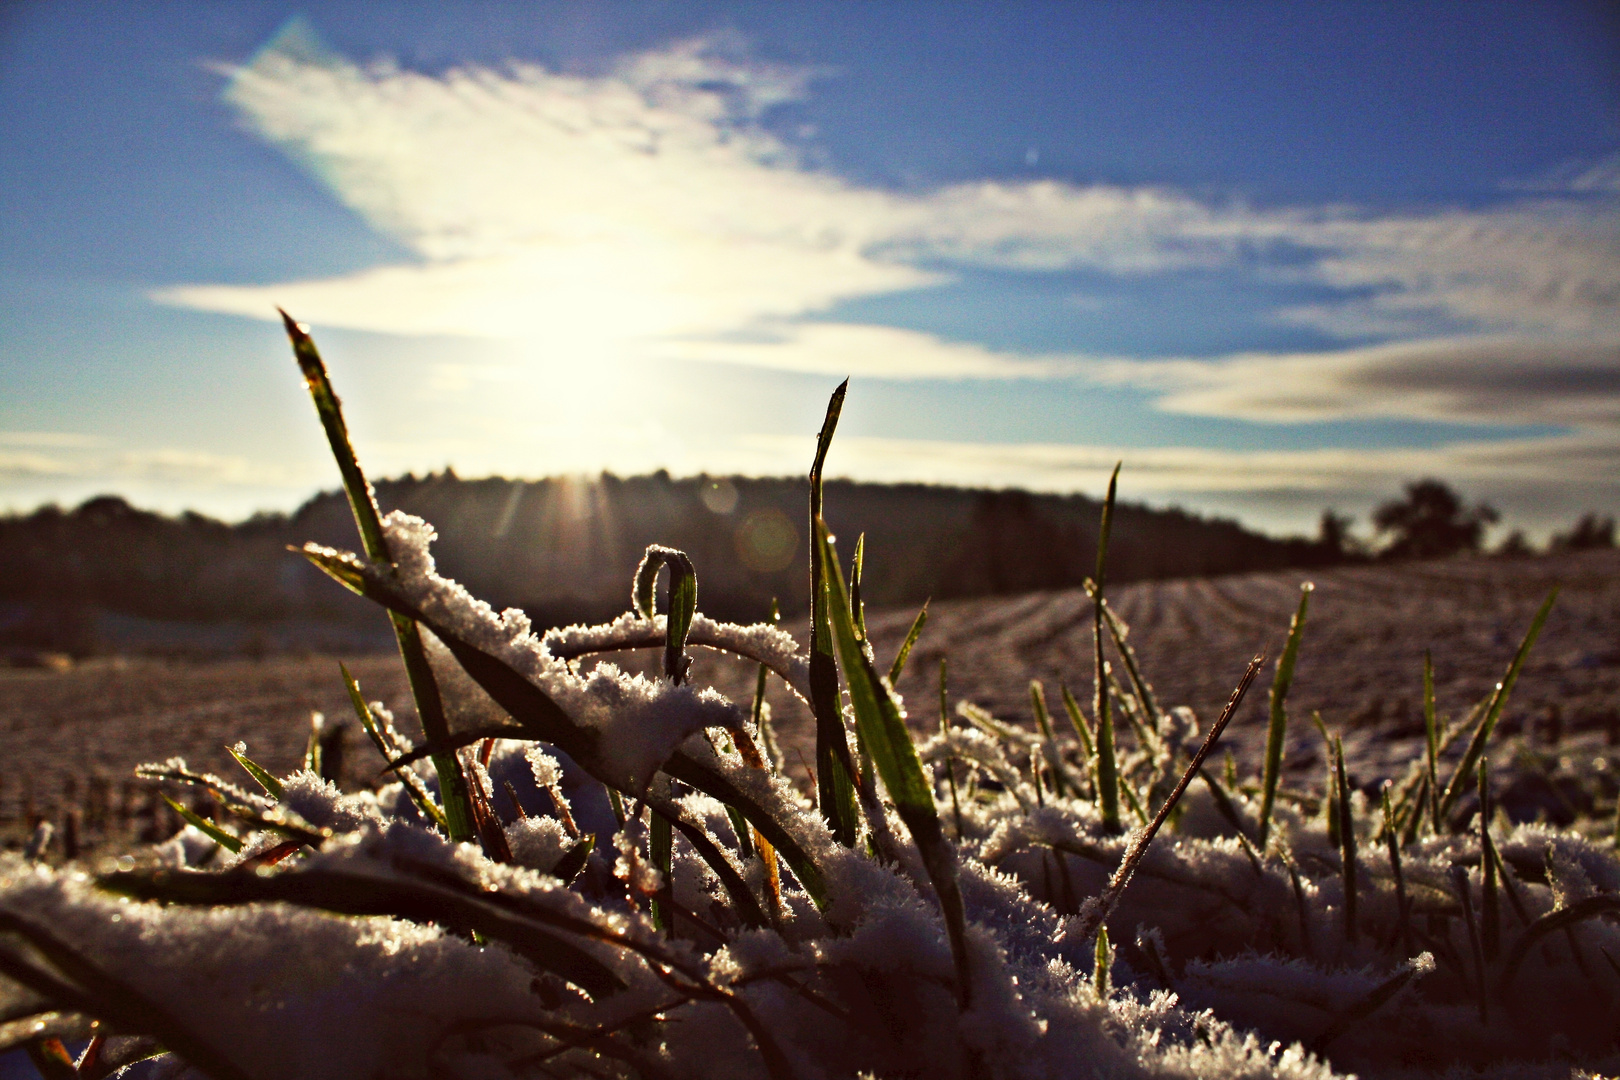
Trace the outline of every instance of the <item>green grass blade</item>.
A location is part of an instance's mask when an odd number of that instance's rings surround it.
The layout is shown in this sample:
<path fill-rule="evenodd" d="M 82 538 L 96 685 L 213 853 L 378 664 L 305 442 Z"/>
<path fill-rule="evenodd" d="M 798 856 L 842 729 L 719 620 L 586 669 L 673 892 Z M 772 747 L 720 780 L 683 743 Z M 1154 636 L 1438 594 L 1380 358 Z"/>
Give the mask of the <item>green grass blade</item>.
<path fill-rule="evenodd" d="M 1389 786 L 1387 782 L 1381 790 L 1385 840 L 1395 886 L 1397 906 L 1397 916 L 1400 921 L 1400 933 L 1403 949 L 1406 955 L 1412 955 L 1411 935 L 1400 840 L 1396 826 L 1395 816 L 1389 792 Z"/>
<path fill-rule="evenodd" d="M 340 667 L 350 699 L 351 704 L 363 729 L 386 762 L 390 760 L 396 751 L 388 745 L 368 705 L 364 700 L 357 682 L 344 664 L 340 663 Z M 442 830 L 448 833 L 444 814 L 421 781 L 412 770 L 402 768 L 395 771 L 407 794 L 423 817 L 433 822 Z"/>
<path fill-rule="evenodd" d="M 929 601 L 925 600 L 924 604 L 915 618 L 889 670 L 888 676 L 891 684 L 897 685 L 906 663 L 928 620 Z"/>
<path fill-rule="evenodd" d="M 667 887 L 671 880 L 673 844 L 673 831 L 669 820 L 656 810 L 651 810 L 651 820 L 649 842 L 649 854 L 654 867 L 661 873 Z M 669 913 L 655 896 L 650 902 L 652 919 L 656 928 L 666 933 L 672 929 Z"/>
<path fill-rule="evenodd" d="M 1053 780 L 1055 793 L 1060 796 L 1068 794 L 1073 788 L 1059 754 L 1044 694 L 1044 687 L 1039 680 L 1031 679 L 1029 687 L 1031 707 L 1044 741 L 1042 748 Z"/>
<path fill-rule="evenodd" d="M 1061 695 L 1066 711 L 1088 763 L 1095 753 L 1092 735 L 1078 703 L 1065 683 L 1060 685 Z"/>
<path fill-rule="evenodd" d="M 224 747 L 237 762 L 259 785 L 271 798 L 280 801 L 283 796 L 283 789 L 279 780 L 247 756 L 245 752 L 234 746 Z"/>
<path fill-rule="evenodd" d="M 852 560 L 849 584 L 851 609 L 857 631 L 863 640 L 868 636 L 864 616 L 864 604 L 861 597 L 862 580 L 864 569 L 864 547 L 865 533 L 861 532 L 857 537 Z"/>
<path fill-rule="evenodd" d="M 961 840 L 963 836 L 963 822 L 955 773 L 955 760 L 947 744 L 945 763 L 957 840 Z M 948 738 L 950 729 L 950 720 L 948 686 L 948 670 L 947 659 L 942 656 L 940 660 L 939 675 L 939 708 L 941 734 Z"/>
<path fill-rule="evenodd" d="M 1137 698 L 1147 712 L 1149 723 L 1157 725 L 1159 718 L 1163 715 L 1150 685 L 1141 674 L 1139 663 L 1133 647 L 1128 642 L 1129 629 L 1105 601 L 1102 606 L 1104 619 L 1115 647 L 1125 665 L 1128 679 Z"/>
<path fill-rule="evenodd" d="M 670 571 L 670 610 L 666 624 L 664 672 L 677 686 L 688 678 L 692 660 L 684 651 L 697 605 L 697 580 L 692 562 L 684 552 L 659 545 L 648 545 L 634 577 L 632 597 L 636 610 L 645 618 L 652 619 L 656 613 L 656 580 L 661 569 L 667 566 Z"/>
<path fill-rule="evenodd" d="M 1442 791 L 1438 774 L 1439 744 L 1440 735 L 1436 716 L 1432 654 L 1426 649 L 1424 657 L 1423 682 L 1423 709 L 1427 766 L 1427 784 L 1431 826 L 1434 833 L 1438 834 L 1443 829 L 1440 804 Z"/>
<path fill-rule="evenodd" d="M 965 939 L 965 910 L 957 879 L 955 853 L 942 834 L 933 795 L 892 687 L 879 672 L 857 632 L 835 550 L 824 522 L 818 522 L 816 536 L 827 580 L 829 614 L 856 721 L 899 816 L 910 831 L 940 902 L 956 968 L 959 1001 L 964 1009 L 970 1004 L 971 987 Z"/>
<path fill-rule="evenodd" d="M 339 471 L 366 555 L 374 563 L 392 564 L 373 491 L 359 465 L 338 400 L 321 356 L 307 330 L 281 310 L 296 360 L 304 377 Z M 425 739 L 431 743 L 443 742 L 448 735 L 448 723 L 439 691 L 426 656 L 417 625 L 392 610 L 390 616 Z M 432 760 L 439 777 L 447 828 L 453 840 L 470 840 L 474 836 L 470 794 L 459 760 L 452 754 L 436 754 Z"/>
<path fill-rule="evenodd" d="M 203 818 L 187 807 L 163 793 L 163 800 L 187 822 L 233 854 L 241 851 L 242 843 L 240 839 Z"/>
<path fill-rule="evenodd" d="M 1534 617 L 1503 678 L 1496 686 L 1459 764 L 1451 778 L 1440 801 L 1440 820 L 1450 813 L 1467 784 L 1472 778 L 1486 744 L 1500 718 L 1525 661 L 1547 619 L 1559 593 L 1559 587 L 1554 587 Z"/>
<path fill-rule="evenodd" d="M 1111 995 L 1111 971 L 1113 956 L 1113 951 L 1110 946 L 1106 926 L 1099 926 L 1097 935 L 1094 956 L 1093 988 L 1099 1000 L 1106 1001 Z"/>
<path fill-rule="evenodd" d="M 1482 887 L 1481 912 L 1481 937 L 1484 956 L 1489 963 L 1497 959 L 1500 946 L 1500 919 L 1495 860 L 1493 856 L 1493 843 L 1489 829 L 1492 808 L 1490 794 L 1488 759 L 1482 755 L 1478 766 L 1477 787 L 1479 798 L 1479 837 L 1481 853 Z"/>
<path fill-rule="evenodd" d="M 1350 791 L 1345 770 L 1342 739 L 1334 738 L 1334 785 L 1337 802 L 1339 842 L 1343 880 L 1345 931 L 1347 941 L 1353 944 L 1357 939 L 1357 896 L 1358 888 L 1356 836 L 1351 807 Z"/>
<path fill-rule="evenodd" d="M 1292 619 L 1284 648 L 1280 656 L 1270 695 L 1270 716 L 1264 762 L 1262 801 L 1259 822 L 1259 839 L 1262 849 L 1267 842 L 1277 787 L 1280 777 L 1287 727 L 1285 702 L 1292 680 L 1308 608 L 1308 602 L 1315 585 L 1307 582 L 1302 586 L 1298 608 Z"/>
<path fill-rule="evenodd" d="M 854 767 L 841 714 L 833 632 L 829 623 L 825 572 L 820 552 L 812 542 L 810 554 L 811 634 L 809 665 L 810 703 L 816 723 L 816 778 L 819 810 L 836 840 L 846 846 L 855 845 L 858 820 L 852 777 Z M 808 533 L 814 539 L 822 516 L 823 490 L 822 476 L 826 455 L 838 422 L 848 383 L 847 379 L 831 394 L 810 474 Z"/>
<path fill-rule="evenodd" d="M 1104 828 L 1112 832 L 1120 832 L 1119 788 L 1114 729 L 1105 667 L 1103 637 L 1103 608 L 1105 601 L 1105 584 L 1106 556 L 1121 464 L 1116 464 L 1110 479 L 1103 508 L 1099 535 L 1095 580 L 1094 611 L 1094 712 L 1097 724 L 1097 789 L 1099 810 Z"/>

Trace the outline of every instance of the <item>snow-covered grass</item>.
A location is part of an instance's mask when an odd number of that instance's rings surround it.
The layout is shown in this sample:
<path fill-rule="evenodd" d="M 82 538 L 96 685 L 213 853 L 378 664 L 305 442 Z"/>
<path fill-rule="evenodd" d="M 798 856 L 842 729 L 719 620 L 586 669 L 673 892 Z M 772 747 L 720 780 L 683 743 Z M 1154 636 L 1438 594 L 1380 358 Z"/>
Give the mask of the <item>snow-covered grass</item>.
<path fill-rule="evenodd" d="M 202 788 L 226 811 L 155 848 L 94 869 L 6 855 L 0 863 L 0 1047 L 25 1046 L 43 1075 L 98 1077 L 139 1058 L 144 1075 L 229 1078 L 580 1077 L 1104 1077 L 1555 1076 L 1615 1070 L 1620 976 L 1620 862 L 1609 839 L 1508 821 L 1490 803 L 1492 734 L 1548 606 L 1535 613 L 1498 689 L 1469 716 L 1449 725 L 1427 708 L 1431 751 L 1372 798 L 1334 768 L 1316 791 L 1289 789 L 1271 752 L 1259 776 L 1221 775 L 1207 756 L 1260 663 L 1233 656 L 1234 702 L 1214 725 L 1158 702 L 1099 583 L 1089 704 L 1062 688 L 1060 711 L 1032 684 L 1030 726 L 951 699 L 943 664 L 938 698 L 913 717 L 893 689 L 907 656 L 874 657 L 859 600 L 860 554 L 845 573 L 812 493 L 814 636 L 802 646 L 777 627 L 718 624 L 697 612 L 700 567 L 664 548 L 633 569 L 633 610 L 609 625 L 535 632 L 521 611 L 497 612 L 436 571 L 427 522 L 376 512 L 312 341 L 290 328 L 362 528 L 364 556 L 311 547 L 307 557 L 394 617 L 424 728 L 411 739 L 349 679 L 356 715 L 391 770 L 379 790 L 344 794 L 320 776 L 317 742 L 303 771 L 272 777 L 236 748 L 249 780 L 241 787 L 173 760 L 142 770 L 180 792 Z M 692 646 L 743 655 L 807 700 L 818 720 L 817 775 L 803 792 L 784 775 L 761 701 L 749 708 L 686 682 Z M 1271 737 L 1282 746 L 1293 657 L 1309 646 L 1305 593 L 1271 682 Z M 660 676 L 630 675 L 592 655 L 639 648 L 664 650 Z M 655 611 L 659 569 L 671 570 L 671 614 Z M 818 443 L 814 479 L 836 422 L 842 387 Z M 64 1045 L 92 1039 L 76 1065 Z"/>

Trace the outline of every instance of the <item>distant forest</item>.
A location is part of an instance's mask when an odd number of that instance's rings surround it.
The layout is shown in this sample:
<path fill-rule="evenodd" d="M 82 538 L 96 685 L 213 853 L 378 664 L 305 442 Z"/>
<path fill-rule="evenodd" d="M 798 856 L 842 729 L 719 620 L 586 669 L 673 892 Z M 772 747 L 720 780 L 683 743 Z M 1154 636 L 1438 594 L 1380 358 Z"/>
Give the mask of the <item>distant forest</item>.
<path fill-rule="evenodd" d="M 448 472 L 381 482 L 376 489 L 381 506 L 423 516 L 441 532 L 434 550 L 441 570 L 498 607 L 521 606 L 541 625 L 610 618 L 628 608 L 631 575 L 646 545 L 659 542 L 687 551 L 698 569 L 700 609 L 718 618 L 751 621 L 764 618 L 776 597 L 787 615 L 807 607 L 806 481 L 789 479 L 633 477 L 464 480 Z M 326 579 L 286 546 L 311 541 L 355 550 L 359 544 L 345 500 L 333 491 L 315 497 L 292 514 L 261 514 L 234 526 L 192 513 L 173 518 L 137 509 L 117 497 L 97 497 L 70 511 L 52 507 L 0 519 L 0 646 L 50 648 L 81 655 L 108 648 L 108 621 L 256 625 L 293 622 L 384 631 L 372 607 Z M 866 533 L 864 597 L 871 607 L 1076 586 L 1094 570 L 1101 503 L 1091 498 L 910 484 L 886 485 L 833 481 L 826 486 L 826 514 L 848 558 L 858 534 Z M 1124 581 L 1325 565 L 1347 557 L 1335 542 L 1270 538 L 1228 521 L 1122 503 L 1116 510 L 1109 560 L 1111 580 Z"/>

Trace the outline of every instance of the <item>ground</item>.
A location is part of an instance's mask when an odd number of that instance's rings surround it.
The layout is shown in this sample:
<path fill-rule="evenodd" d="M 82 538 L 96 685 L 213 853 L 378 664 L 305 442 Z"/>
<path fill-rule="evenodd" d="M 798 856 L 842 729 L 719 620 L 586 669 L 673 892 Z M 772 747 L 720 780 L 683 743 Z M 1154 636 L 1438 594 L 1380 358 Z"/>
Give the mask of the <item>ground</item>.
<path fill-rule="evenodd" d="M 1569 750 L 1600 754 L 1620 736 L 1620 552 L 1604 551 L 1519 560 L 1473 559 L 1134 584 L 1111 592 L 1162 705 L 1191 704 L 1205 725 L 1212 720 L 1257 647 L 1277 655 L 1303 580 L 1316 582 L 1290 707 L 1289 769 L 1318 777 L 1320 738 L 1305 718 L 1316 709 L 1330 728 L 1344 733 L 1351 772 L 1361 785 L 1402 772 L 1421 747 L 1421 671 L 1424 650 L 1433 654 L 1440 713 L 1460 716 L 1499 679 L 1541 600 L 1556 583 L 1564 590 L 1511 699 L 1502 729 L 1546 740 L 1556 732 Z M 369 697 L 388 701 L 410 731 L 408 697 L 397 657 L 313 655 L 193 662 L 137 658 L 92 660 L 64 671 L 0 669 L 0 817 L 13 837 L 29 807 L 52 816 L 104 784 L 115 810 L 135 764 L 181 754 L 194 766 L 229 775 L 236 771 L 222 747 L 241 738 L 273 773 L 293 769 L 304 750 L 311 711 L 351 718 L 337 663 L 345 659 Z M 900 685 L 917 728 L 937 725 L 938 660 L 949 657 L 952 700 L 971 699 L 1005 719 L 1029 724 L 1028 682 L 1040 677 L 1056 706 L 1058 684 L 1065 681 L 1088 703 L 1091 663 L 1091 602 L 1077 590 L 936 604 Z M 775 679 L 770 695 L 791 770 L 811 757 L 808 714 Z M 1225 739 L 1242 763 L 1256 762 L 1264 741 L 1268 668 Z M 752 667 L 704 653 L 693 675 L 744 702 L 752 692 Z M 892 656 L 914 611 L 869 612 L 874 649 L 885 664 Z M 346 785 L 370 783 L 381 761 L 356 733 L 349 741 Z"/>

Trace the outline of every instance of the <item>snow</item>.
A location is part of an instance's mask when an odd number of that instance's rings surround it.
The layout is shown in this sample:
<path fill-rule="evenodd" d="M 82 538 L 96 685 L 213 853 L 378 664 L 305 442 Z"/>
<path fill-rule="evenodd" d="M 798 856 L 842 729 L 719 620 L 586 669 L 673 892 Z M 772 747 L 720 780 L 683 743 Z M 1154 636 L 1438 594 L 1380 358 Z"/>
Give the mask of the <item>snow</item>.
<path fill-rule="evenodd" d="M 1236 838 L 1202 783 L 1188 791 L 1183 816 L 1153 842 L 1109 918 L 1112 991 L 1100 992 L 1080 912 L 1103 889 L 1131 838 L 1105 830 L 1091 799 L 1036 790 L 1026 764 L 1030 755 L 1059 755 L 1078 777 L 1086 772 L 1072 745 L 1012 732 L 969 705 L 972 722 L 922 741 L 967 913 L 968 1004 L 961 1005 L 950 943 L 903 826 L 891 816 L 852 849 L 835 843 L 817 810 L 788 779 L 693 735 L 712 726 L 747 730 L 744 715 L 718 695 L 600 665 L 580 675 L 569 656 L 660 642 L 664 623 L 635 617 L 536 636 L 521 611 L 496 612 L 433 569 L 430 526 L 397 512 L 386 523 L 399 588 L 428 620 L 519 672 L 595 738 L 588 761 L 553 747 L 502 737 L 491 748 L 486 777 L 513 861 L 494 862 L 475 844 L 453 844 L 421 823 L 399 785 L 348 795 L 308 770 L 283 777 L 280 805 L 243 791 L 241 800 L 329 831 L 275 867 L 228 869 L 283 838 L 253 832 L 236 858 L 190 827 L 141 858 L 173 884 L 224 871 L 249 882 L 334 884 L 344 896 L 394 897 L 394 915 L 344 916 L 285 901 L 209 907 L 137 902 L 104 891 L 83 871 L 0 854 L 0 956 L 56 967 L 96 1001 L 103 972 L 162 1009 L 180 1055 L 201 1046 L 253 1077 L 536 1078 L 546 1076 L 768 1077 L 766 1038 L 794 1077 L 912 1076 L 1050 1080 L 1090 1077 L 1316 1080 L 1460 1074 L 1532 1078 L 1614 1070 L 1620 977 L 1602 958 L 1620 956 L 1620 926 L 1589 919 L 1525 952 L 1511 982 L 1492 967 L 1489 1016 L 1482 1018 L 1457 888 L 1484 912 L 1478 830 L 1421 838 L 1401 852 L 1410 922 L 1396 899 L 1393 868 L 1365 800 L 1356 800 L 1358 936 L 1347 934 L 1345 885 L 1323 821 L 1284 801 L 1274 813 L 1274 846 L 1259 859 Z M 1620 888 L 1620 860 L 1611 844 L 1538 824 L 1494 832 L 1526 920 Z M 766 864 L 741 855 L 725 805 L 659 772 L 677 749 L 745 795 L 809 857 L 825 891 L 819 907 L 783 860 L 780 904 L 766 900 Z M 677 830 L 668 873 L 652 864 L 641 796 L 704 830 L 769 910 L 770 929 L 746 926 L 712 868 Z M 758 659 L 803 690 L 803 652 L 774 627 L 719 624 L 698 616 L 691 640 Z M 430 641 L 455 723 L 485 722 L 494 704 Z M 624 985 L 593 995 L 566 980 L 536 941 L 565 941 Z M 585 832 L 598 838 L 586 869 L 569 885 L 550 873 Z M 1120 758 L 1141 788 L 1168 764 L 1132 750 Z M 645 898 L 668 886 L 675 933 L 653 927 Z M 1504 952 L 1523 930 L 1505 891 L 1498 891 Z M 1189 741 L 1190 715 L 1174 711 L 1162 730 L 1167 747 Z M 620 830 L 602 780 L 632 792 Z M 26 992 L 0 978 L 0 1006 L 34 1009 Z M 957 770 L 961 826 L 943 784 L 947 760 Z M 186 1066 L 172 1054 L 146 1073 L 182 1075 Z M 1233 792 L 1238 819 L 1255 822 L 1254 800 Z M 181 779 L 180 761 L 156 770 Z"/>

